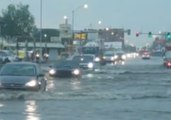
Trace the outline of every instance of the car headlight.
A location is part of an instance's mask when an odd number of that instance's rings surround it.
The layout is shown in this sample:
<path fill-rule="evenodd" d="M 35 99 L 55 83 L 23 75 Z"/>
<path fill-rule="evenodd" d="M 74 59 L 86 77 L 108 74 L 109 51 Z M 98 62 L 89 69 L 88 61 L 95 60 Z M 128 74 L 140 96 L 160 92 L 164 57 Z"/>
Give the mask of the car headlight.
<path fill-rule="evenodd" d="M 97 56 L 95 59 L 95 62 L 99 62 L 100 60 L 99 56 L 98 58 Z"/>
<path fill-rule="evenodd" d="M 40 57 L 40 55 L 38 54 L 36 54 L 36 57 Z"/>
<path fill-rule="evenodd" d="M 111 60 L 114 60 L 114 57 L 111 57 Z"/>
<path fill-rule="evenodd" d="M 80 74 L 80 70 L 76 69 L 73 71 L 74 76 L 75 75 L 79 75 Z"/>
<path fill-rule="evenodd" d="M 88 68 L 93 68 L 94 64 L 93 66 L 93 63 L 88 63 Z"/>
<path fill-rule="evenodd" d="M 32 80 L 32 81 L 27 82 L 25 85 L 29 87 L 33 87 L 37 85 L 37 84 L 36 80 Z"/>
<path fill-rule="evenodd" d="M 119 57 L 116 55 L 115 54 L 114 59 L 117 59 Z"/>
<path fill-rule="evenodd" d="M 126 59 L 126 56 L 124 55 L 122 55 L 122 59 Z"/>
<path fill-rule="evenodd" d="M 53 69 L 51 69 L 49 72 L 50 75 L 53 75 L 57 72 Z"/>
<path fill-rule="evenodd" d="M 46 57 L 49 57 L 49 55 L 47 54 L 43 55 Z"/>

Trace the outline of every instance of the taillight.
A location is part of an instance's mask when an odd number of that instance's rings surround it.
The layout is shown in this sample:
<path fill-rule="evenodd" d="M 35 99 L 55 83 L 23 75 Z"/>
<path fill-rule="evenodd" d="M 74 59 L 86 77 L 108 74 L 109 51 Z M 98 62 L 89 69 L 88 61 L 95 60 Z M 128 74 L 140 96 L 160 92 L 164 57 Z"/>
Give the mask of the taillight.
<path fill-rule="evenodd" d="M 171 66 L 171 62 L 168 62 L 167 64 L 170 68 Z"/>

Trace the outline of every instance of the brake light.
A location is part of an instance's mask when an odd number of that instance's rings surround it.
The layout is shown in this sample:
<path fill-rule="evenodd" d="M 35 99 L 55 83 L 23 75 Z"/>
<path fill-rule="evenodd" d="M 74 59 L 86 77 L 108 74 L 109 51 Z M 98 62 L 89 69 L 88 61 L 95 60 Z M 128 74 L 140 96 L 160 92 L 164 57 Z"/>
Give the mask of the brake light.
<path fill-rule="evenodd" d="M 170 68 L 171 66 L 171 62 L 168 62 L 167 64 Z"/>

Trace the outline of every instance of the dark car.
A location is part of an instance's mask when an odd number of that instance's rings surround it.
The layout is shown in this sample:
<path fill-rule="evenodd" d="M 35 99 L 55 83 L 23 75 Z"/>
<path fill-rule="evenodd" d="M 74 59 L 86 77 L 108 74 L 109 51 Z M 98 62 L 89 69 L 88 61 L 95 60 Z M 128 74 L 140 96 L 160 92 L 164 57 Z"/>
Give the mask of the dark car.
<path fill-rule="evenodd" d="M 74 61 L 70 60 L 64 60 L 62 61 L 61 61 L 58 63 L 54 65 L 50 66 L 49 75 L 53 77 L 80 77 L 81 75 L 81 71 L 78 63 Z"/>
<path fill-rule="evenodd" d="M 126 55 L 122 52 L 118 52 L 116 53 L 115 54 L 114 59 L 114 63 L 117 64 L 122 63 L 120 64 L 124 64 L 126 59 Z"/>
<path fill-rule="evenodd" d="M 81 55 L 77 55 L 73 56 L 72 60 L 78 63 L 79 63 L 80 68 L 84 69 L 85 70 L 94 70 L 95 66 L 95 56 L 93 55 L 88 54 L 85 54 Z"/>
<path fill-rule="evenodd" d="M 34 63 L 26 62 L 10 62 L 12 63 L 8 63 L 3 66 L 0 71 L 0 89 L 4 89 L 19 90 L 23 90 L 40 91 L 38 90 L 44 91 L 46 88 L 46 78 L 45 78 L 43 73 L 42 73 L 41 69 L 38 64 Z"/>
<path fill-rule="evenodd" d="M 163 61 L 163 65 L 168 68 L 171 68 L 171 51 L 167 51 L 165 54 Z"/>

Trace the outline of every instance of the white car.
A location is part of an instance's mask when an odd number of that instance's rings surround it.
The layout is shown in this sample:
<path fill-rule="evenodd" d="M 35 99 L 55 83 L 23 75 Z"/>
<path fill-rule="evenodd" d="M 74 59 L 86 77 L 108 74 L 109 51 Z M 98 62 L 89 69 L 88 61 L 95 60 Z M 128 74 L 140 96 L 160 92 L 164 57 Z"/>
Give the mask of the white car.
<path fill-rule="evenodd" d="M 15 54 L 8 50 L 0 50 L 0 59 L 1 59 L 3 63 L 12 62 L 16 60 L 17 58 L 17 56 Z"/>

